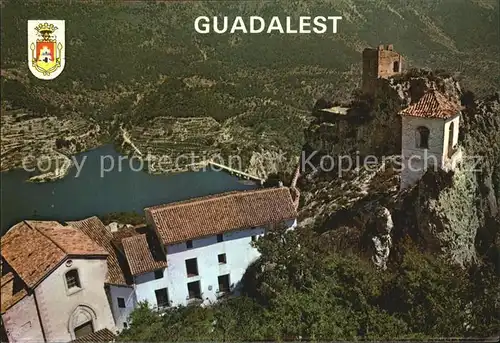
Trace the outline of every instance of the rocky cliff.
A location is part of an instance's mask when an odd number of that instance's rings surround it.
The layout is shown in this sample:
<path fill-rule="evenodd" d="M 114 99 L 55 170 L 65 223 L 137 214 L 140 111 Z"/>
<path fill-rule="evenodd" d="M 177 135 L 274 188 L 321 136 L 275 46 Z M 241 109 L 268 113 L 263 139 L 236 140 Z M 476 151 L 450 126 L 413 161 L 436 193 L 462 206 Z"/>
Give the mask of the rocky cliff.
<path fill-rule="evenodd" d="M 498 94 L 482 99 L 475 99 L 472 93 L 462 91 L 458 82 L 444 73 L 415 70 L 395 78 L 380 81 L 379 90 L 372 99 L 356 94 L 346 115 L 336 115 L 320 110 L 332 104 L 322 101 L 314 112 L 315 119 L 305 134 L 309 151 L 318 151 L 307 165 L 299 184 L 302 194 L 301 223 L 319 232 L 325 237 L 324 242 L 333 249 L 349 249 L 361 252 L 373 260 L 382 269 L 390 262 L 390 253 L 404 237 L 410 237 L 423 248 L 441 255 L 457 264 L 465 266 L 476 262 L 485 252 L 498 251 L 498 234 L 500 227 L 498 218 L 500 179 L 499 175 L 500 139 L 500 115 Z M 464 148 L 465 156 L 460 167 L 453 172 L 428 171 L 417 185 L 405 191 L 399 191 L 399 171 L 395 168 L 400 148 L 401 126 L 398 111 L 420 97 L 429 88 L 434 88 L 461 101 L 464 106 L 460 135 L 460 145 Z M 337 157 L 345 154 L 362 161 L 369 155 L 374 155 L 368 164 L 364 163 L 350 167 L 337 158 L 337 167 L 327 171 L 320 171 L 330 153 Z"/>

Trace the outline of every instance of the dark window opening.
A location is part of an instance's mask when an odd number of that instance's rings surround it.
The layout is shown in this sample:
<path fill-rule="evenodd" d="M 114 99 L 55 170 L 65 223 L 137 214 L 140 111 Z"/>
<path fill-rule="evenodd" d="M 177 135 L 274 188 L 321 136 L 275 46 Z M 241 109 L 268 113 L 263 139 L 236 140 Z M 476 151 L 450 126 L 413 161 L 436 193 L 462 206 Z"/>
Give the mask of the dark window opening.
<path fill-rule="evenodd" d="M 189 259 L 185 261 L 186 267 L 186 269 L 188 277 L 196 276 L 200 274 L 198 274 L 197 259 L 195 258 L 191 259 Z"/>
<path fill-rule="evenodd" d="M 192 240 L 188 240 L 186 243 L 186 248 L 188 249 L 192 249 L 193 247 L 193 242 Z"/>
<path fill-rule="evenodd" d="M 75 338 L 79 338 L 90 334 L 94 332 L 93 323 L 90 321 L 79 326 L 74 329 Z"/>
<path fill-rule="evenodd" d="M 117 300 L 119 309 L 120 308 L 124 308 L 126 307 L 125 303 L 125 299 L 121 297 L 118 297 Z"/>
<path fill-rule="evenodd" d="M 123 322 L 123 326 L 125 329 L 128 328 L 128 324 L 125 322 Z"/>
<path fill-rule="evenodd" d="M 218 234 L 217 237 L 217 242 L 222 242 L 223 240 L 223 234 Z"/>
<path fill-rule="evenodd" d="M 68 271 L 65 276 L 66 280 L 67 288 L 69 289 L 76 288 L 74 287 L 79 288 L 81 287 L 79 276 L 78 273 L 79 272 L 75 269 Z"/>
<path fill-rule="evenodd" d="M 163 289 L 159 289 L 155 290 L 155 294 L 158 308 L 159 307 L 167 307 L 170 305 L 168 297 L 168 293 L 167 288 L 161 288 Z"/>
<path fill-rule="evenodd" d="M 201 294 L 200 282 L 198 281 L 194 281 L 196 282 L 191 282 L 187 284 L 189 299 L 202 299 Z"/>
<path fill-rule="evenodd" d="M 417 128 L 418 134 L 417 146 L 418 148 L 427 149 L 429 148 L 429 135 L 430 133 L 428 128 L 422 126 Z"/>
<path fill-rule="evenodd" d="M 218 277 L 219 291 L 221 293 L 225 293 L 230 291 L 230 287 L 229 274 L 225 274 L 227 275 L 222 275 Z"/>
<path fill-rule="evenodd" d="M 226 254 L 224 252 L 223 254 L 219 254 L 218 256 L 218 260 L 219 264 L 226 264 L 227 262 L 226 258 Z"/>
<path fill-rule="evenodd" d="M 252 235 L 251 237 L 251 241 L 254 242 L 258 241 L 257 240 L 257 239 L 256 235 Z"/>
<path fill-rule="evenodd" d="M 400 70 L 400 66 L 399 61 L 394 61 L 393 66 L 393 72 L 399 72 Z"/>
<path fill-rule="evenodd" d="M 163 278 L 164 274 L 164 271 L 162 270 L 156 270 L 154 273 L 154 275 L 155 279 L 159 279 Z"/>

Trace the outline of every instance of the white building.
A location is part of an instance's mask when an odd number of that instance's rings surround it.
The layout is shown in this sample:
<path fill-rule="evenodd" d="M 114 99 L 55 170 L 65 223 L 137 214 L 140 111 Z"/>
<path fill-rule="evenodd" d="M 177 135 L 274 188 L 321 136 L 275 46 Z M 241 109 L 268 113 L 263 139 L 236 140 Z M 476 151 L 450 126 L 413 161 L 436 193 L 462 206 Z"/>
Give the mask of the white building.
<path fill-rule="evenodd" d="M 284 187 L 249 191 L 227 193 L 170 204 L 145 209 L 147 221 L 151 230 L 122 239 L 124 253 L 127 258 L 134 279 L 137 301 L 147 301 L 155 307 L 177 306 L 199 301 L 204 304 L 210 304 L 229 291 L 237 291 L 237 287 L 248 266 L 259 257 L 259 253 L 252 243 L 275 225 L 281 224 L 293 228 L 296 224 L 296 211 L 289 189 Z"/>
<path fill-rule="evenodd" d="M 56 222 L 25 221 L 15 225 L 2 237 L 1 244 L 2 267 L 1 274 L 1 307 L 2 321 L 9 342 L 67 342 L 86 335 L 98 332 L 110 333 L 116 329 L 104 287 L 107 270 L 107 252 L 74 227 L 62 225 Z"/>
<path fill-rule="evenodd" d="M 69 225 L 79 229 L 95 242 L 105 249 L 108 254 L 107 259 L 108 270 L 104 285 L 108 298 L 115 323 L 118 331 L 128 327 L 130 314 L 136 306 L 137 302 L 134 289 L 133 282 L 127 263 L 124 256 L 120 256 L 120 253 L 115 241 L 116 241 L 115 233 L 110 232 L 97 217 L 92 217 L 80 221 L 68 222 Z"/>
<path fill-rule="evenodd" d="M 1 247 L 2 251 L 1 306 L 2 319 L 9 341 L 66 342 L 82 338 L 103 341 L 112 340 L 113 334 L 128 326 L 131 313 L 140 301 L 147 301 L 155 308 L 183 305 L 193 302 L 208 305 L 229 292 L 237 292 L 239 284 L 248 266 L 260 256 L 252 242 L 279 224 L 293 229 L 296 224 L 296 205 L 288 188 L 280 187 L 249 191 L 225 193 L 171 204 L 152 207 L 145 210 L 148 225 L 132 228 L 123 228 L 115 232 L 109 231 L 97 217 L 71 222 L 64 226 L 56 222 L 25 221 L 14 226 L 2 238 Z"/>
<path fill-rule="evenodd" d="M 428 168 L 439 168 L 447 171 L 453 170 L 462 159 L 462 150 L 457 146 L 458 140 L 461 108 L 457 102 L 448 99 L 442 94 L 435 90 L 430 90 L 418 101 L 401 111 L 402 119 L 402 153 L 403 161 L 401 177 L 401 189 L 412 186 L 421 178 Z"/>

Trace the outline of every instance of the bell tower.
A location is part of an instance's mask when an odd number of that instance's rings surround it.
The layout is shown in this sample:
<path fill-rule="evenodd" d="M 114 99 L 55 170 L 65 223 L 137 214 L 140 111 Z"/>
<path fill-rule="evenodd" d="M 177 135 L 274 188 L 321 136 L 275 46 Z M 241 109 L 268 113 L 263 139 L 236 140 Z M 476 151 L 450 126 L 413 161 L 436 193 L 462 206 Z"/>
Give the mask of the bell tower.
<path fill-rule="evenodd" d="M 430 90 L 422 96 L 419 100 L 400 112 L 402 116 L 402 156 L 403 160 L 401 176 L 401 189 L 407 188 L 418 182 L 428 168 L 439 168 L 447 171 L 455 169 L 456 165 L 462 158 L 462 152 L 458 145 L 458 138 L 461 106 L 455 101 L 450 100 L 436 90 Z"/>

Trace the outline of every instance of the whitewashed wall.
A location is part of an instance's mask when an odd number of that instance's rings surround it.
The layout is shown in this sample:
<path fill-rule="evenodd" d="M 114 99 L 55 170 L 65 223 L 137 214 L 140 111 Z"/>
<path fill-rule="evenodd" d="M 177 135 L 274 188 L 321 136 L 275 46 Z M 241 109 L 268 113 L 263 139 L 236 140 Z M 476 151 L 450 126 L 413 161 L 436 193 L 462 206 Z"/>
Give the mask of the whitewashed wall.
<path fill-rule="evenodd" d="M 223 242 L 217 242 L 217 236 L 211 236 L 193 240 L 193 248 L 187 249 L 186 242 L 170 245 L 166 247 L 168 267 L 164 271 L 164 278 L 155 280 L 153 272 L 140 275 L 135 278 L 137 297 L 138 302 L 147 300 L 153 306 L 157 306 L 155 293 L 155 289 L 167 288 L 170 302 L 172 306 L 187 305 L 189 296 L 187 284 L 194 281 L 200 281 L 200 288 L 205 306 L 217 300 L 218 294 L 218 276 L 229 274 L 230 285 L 234 287 L 240 282 L 248 266 L 259 257 L 259 252 L 252 246 L 251 242 L 254 235 L 258 238 L 265 234 L 265 227 L 241 230 L 223 234 Z M 198 276 L 188 277 L 186 269 L 185 260 L 197 257 Z M 226 253 L 226 264 L 219 264 L 217 255 Z M 287 227 L 292 228 L 296 227 L 296 219 L 286 222 Z"/>
<path fill-rule="evenodd" d="M 458 142 L 458 136 L 460 121 L 460 116 L 456 116 L 456 117 L 449 119 L 445 122 L 445 132 L 444 151 L 447 152 L 449 148 L 448 144 L 449 140 L 450 126 L 454 126 L 453 133 L 454 135 L 452 143 L 454 147 Z"/>
<path fill-rule="evenodd" d="M 140 275 L 137 275 L 134 279 L 137 301 L 142 302 L 146 301 L 152 306 L 156 307 L 157 305 L 155 290 L 163 288 L 168 287 L 167 272 L 166 267 L 163 271 L 163 278 L 159 279 L 155 279 L 154 272 L 145 273 Z"/>
<path fill-rule="evenodd" d="M 119 286 L 110 285 L 109 288 L 109 295 L 111 307 L 117 330 L 120 331 L 124 329 L 124 323 L 130 324 L 129 318 L 130 314 L 137 305 L 137 301 L 135 291 L 133 287 Z M 118 305 L 118 297 L 125 299 L 125 308 L 120 308 Z"/>
<path fill-rule="evenodd" d="M 425 161 L 428 160 L 427 165 L 433 161 L 437 161 L 437 166 L 444 169 L 448 162 L 447 153 L 448 149 L 449 129 L 450 125 L 454 125 L 454 131 L 453 144 L 458 143 L 458 133 L 460 117 L 456 116 L 447 120 L 432 118 L 424 118 L 418 117 L 402 116 L 402 143 L 403 169 L 401 175 L 401 187 L 405 188 L 414 184 L 422 177 L 426 170 L 426 166 Z M 428 128 L 430 132 L 429 137 L 429 149 L 422 149 L 417 147 L 417 127 L 424 126 Z M 460 156 L 453 156 L 454 159 Z"/>
<path fill-rule="evenodd" d="M 230 284 L 235 286 L 241 279 L 245 272 L 247 267 L 259 257 L 259 253 L 256 248 L 252 247 L 251 238 L 254 235 L 258 237 L 262 236 L 265 232 L 265 228 L 257 228 L 224 233 L 222 242 L 217 242 L 217 236 L 212 236 L 193 240 L 193 249 L 187 249 L 185 242 L 178 244 L 167 246 L 167 253 L 168 273 L 170 300 L 172 300 L 174 305 L 187 305 L 188 292 L 187 283 L 200 280 L 200 287 L 204 302 L 208 303 L 216 301 L 218 293 L 218 276 L 222 275 L 229 274 Z M 192 277 L 187 276 L 185 260 L 197 257 L 197 262 L 199 275 Z M 226 264 L 219 264 L 217 255 L 226 253 Z"/>
<path fill-rule="evenodd" d="M 107 263 L 105 258 L 98 259 L 72 259 L 72 264 L 68 267 L 65 262 L 61 265 L 36 287 L 35 292 L 47 341 L 52 342 L 66 342 L 75 338 L 72 328 L 81 324 L 88 319 L 92 319 L 94 331 L 107 328 L 114 332 L 116 331 L 112 314 L 104 286 L 107 269 Z M 77 269 L 82 287 L 76 291 L 69 291 L 66 286 L 65 273 L 72 269 Z"/>

